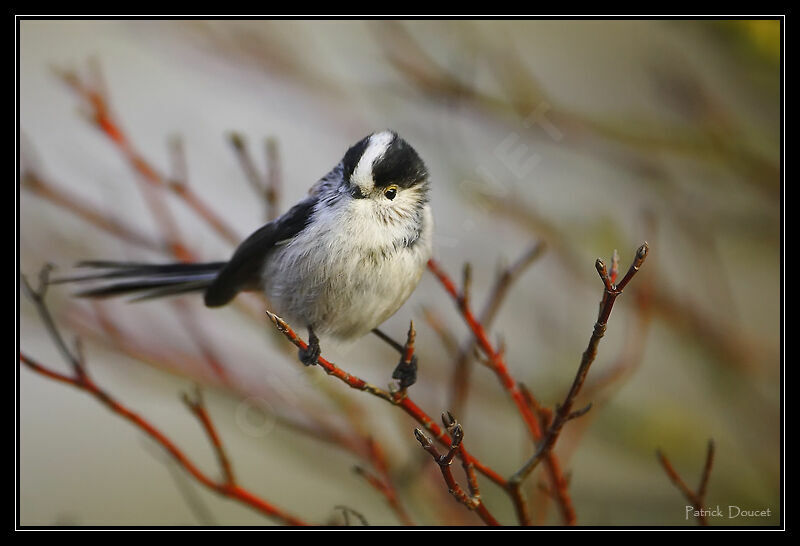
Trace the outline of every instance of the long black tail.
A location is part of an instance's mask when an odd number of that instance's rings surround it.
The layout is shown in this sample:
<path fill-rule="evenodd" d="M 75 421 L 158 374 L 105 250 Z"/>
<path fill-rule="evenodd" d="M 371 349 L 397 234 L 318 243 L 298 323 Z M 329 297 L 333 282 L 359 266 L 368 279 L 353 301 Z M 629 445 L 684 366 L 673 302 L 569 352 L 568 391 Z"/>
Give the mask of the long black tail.
<path fill-rule="evenodd" d="M 96 271 L 83 275 L 52 279 L 51 283 L 86 283 L 92 285 L 74 294 L 80 297 L 104 298 L 128 295 L 135 295 L 131 300 L 136 301 L 180 294 L 206 291 L 227 262 L 152 264 L 129 262 L 97 261 L 85 261 L 77 264 L 78 268 L 90 268 Z"/>

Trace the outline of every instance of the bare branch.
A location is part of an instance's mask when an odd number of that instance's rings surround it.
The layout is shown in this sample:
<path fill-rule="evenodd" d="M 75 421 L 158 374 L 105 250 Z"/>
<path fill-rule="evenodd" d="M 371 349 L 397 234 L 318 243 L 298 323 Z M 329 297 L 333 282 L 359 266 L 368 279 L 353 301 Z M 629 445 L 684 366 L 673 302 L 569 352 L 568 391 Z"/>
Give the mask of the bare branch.
<path fill-rule="evenodd" d="M 470 493 L 466 493 L 457 482 L 451 470 L 451 464 L 456 455 L 463 450 L 463 427 L 447 412 L 442 415 L 442 420 L 451 437 L 451 442 L 447 453 L 441 454 L 428 437 L 418 428 L 414 430 L 415 437 L 423 448 L 431 455 L 440 468 L 441 472 L 449 491 L 457 501 L 463 504 L 469 509 L 475 511 L 487 525 L 494 526 L 500 525 L 484 505 L 480 497 L 474 473 L 471 469 L 469 462 L 465 462 L 464 468 L 467 475 Z"/>
<path fill-rule="evenodd" d="M 282 182 L 282 178 L 280 158 L 278 142 L 277 138 L 271 137 L 266 139 L 265 145 L 267 164 L 267 172 L 265 192 L 267 206 L 266 221 L 271 221 L 279 216 L 281 207 Z"/>
<path fill-rule="evenodd" d="M 366 382 L 362 379 L 343 370 L 320 355 L 318 359 L 318 365 L 329 375 L 335 377 L 354 389 L 366 392 L 399 407 L 432 434 L 436 440 L 448 446 L 452 443 L 450 438 L 405 392 L 391 393 Z M 495 471 L 461 448 L 459 456 L 470 460 L 477 470 L 502 488 L 506 488 L 506 480 Z M 282 334 L 299 349 L 306 349 L 307 345 L 285 321 L 267 310 L 268 315 L 278 330 Z"/>
<path fill-rule="evenodd" d="M 709 525 L 705 508 L 705 501 L 710 474 L 714 463 L 715 447 L 713 439 L 709 439 L 705 462 L 699 485 L 695 492 L 683 480 L 665 454 L 660 449 L 656 453 L 659 461 L 670 480 L 681 492 L 693 508 L 696 516 L 700 525 L 705 526 Z"/>
<path fill-rule="evenodd" d="M 363 515 L 363 514 L 357 511 L 352 508 L 342 505 L 338 505 L 333 508 L 341 511 L 347 527 L 351 526 L 349 518 L 351 514 L 357 518 L 363 527 L 369 526 L 367 519 Z"/>
<path fill-rule="evenodd" d="M 196 417 L 203 427 L 206 434 L 216 453 L 224 478 L 224 483 L 230 486 L 236 486 L 236 481 L 232 467 L 223 444 L 209 415 L 206 409 L 202 392 L 197 385 L 193 396 L 183 392 L 182 398 L 187 407 Z"/>
<path fill-rule="evenodd" d="M 265 142 L 265 153 L 267 165 L 266 175 L 262 175 L 257 167 L 244 138 L 240 133 L 235 132 L 230 135 L 229 139 L 246 179 L 257 196 L 263 200 L 265 207 L 265 217 L 267 221 L 272 221 L 280 215 L 280 202 L 282 181 L 281 180 L 280 157 L 278 151 L 278 142 L 276 138 L 267 138 Z"/>
<path fill-rule="evenodd" d="M 573 405 L 584 383 L 590 367 L 596 356 L 599 343 L 605 333 L 607 322 L 617 297 L 621 294 L 623 289 L 638 271 L 647 255 L 649 248 L 646 242 L 638 249 L 632 264 L 620 285 L 614 285 L 609 277 L 604 262 L 598 258 L 596 262 L 596 268 L 605 288 L 597 320 L 587 348 L 584 352 L 573 382 L 562 404 L 557 408 L 552 421 L 543 439 L 538 445 L 536 453 L 509 479 L 510 488 L 518 490 L 524 479 L 551 453 L 565 423 L 571 419 L 586 413 L 590 406 L 576 412 L 572 412 Z"/>

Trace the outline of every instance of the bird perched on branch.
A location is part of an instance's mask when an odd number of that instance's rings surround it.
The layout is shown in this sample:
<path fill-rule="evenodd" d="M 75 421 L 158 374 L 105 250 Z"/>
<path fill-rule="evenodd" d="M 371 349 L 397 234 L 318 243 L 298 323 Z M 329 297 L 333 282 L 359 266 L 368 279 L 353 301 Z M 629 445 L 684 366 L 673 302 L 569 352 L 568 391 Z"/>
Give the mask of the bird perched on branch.
<path fill-rule="evenodd" d="M 242 242 L 228 262 L 154 264 L 87 260 L 77 265 L 98 270 L 89 274 L 59 279 L 53 282 L 91 282 L 95 284 L 79 292 L 79 296 L 97 298 L 131 295 L 138 300 L 202 291 L 207 307 L 218 307 L 229 303 L 239 292 L 262 290 L 277 314 L 308 328 L 310 344 L 299 356 L 306 365 L 315 364 L 320 353 L 318 334 L 349 340 L 366 334 L 375 329 L 398 310 L 416 287 L 431 255 L 433 220 L 429 202 L 428 171 L 415 150 L 394 132 L 389 130 L 370 134 L 348 149 L 341 161 L 310 189 L 308 196 L 280 217 L 260 228 Z M 414 382 L 415 370 L 402 370 L 398 367 L 394 375 L 404 387 Z"/>

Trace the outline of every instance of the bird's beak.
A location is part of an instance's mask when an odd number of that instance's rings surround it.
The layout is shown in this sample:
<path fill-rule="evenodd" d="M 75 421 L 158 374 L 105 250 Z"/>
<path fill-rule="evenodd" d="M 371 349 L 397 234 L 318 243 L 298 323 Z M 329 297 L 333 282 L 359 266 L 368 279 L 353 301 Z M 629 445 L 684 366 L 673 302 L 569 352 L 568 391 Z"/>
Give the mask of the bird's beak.
<path fill-rule="evenodd" d="M 352 184 L 351 186 L 350 193 L 351 196 L 356 199 L 362 199 L 366 197 L 363 193 L 359 185 Z"/>

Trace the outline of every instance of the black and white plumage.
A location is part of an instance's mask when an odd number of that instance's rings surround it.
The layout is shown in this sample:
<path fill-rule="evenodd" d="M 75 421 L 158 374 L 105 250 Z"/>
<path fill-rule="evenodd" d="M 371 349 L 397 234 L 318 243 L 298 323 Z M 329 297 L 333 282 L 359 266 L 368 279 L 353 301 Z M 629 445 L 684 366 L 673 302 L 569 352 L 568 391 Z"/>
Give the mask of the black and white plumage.
<path fill-rule="evenodd" d="M 78 265 L 102 270 L 87 275 L 68 278 L 60 282 L 92 282 L 96 283 L 78 294 L 87 297 L 133 296 L 140 299 L 203 291 L 206 305 L 212 307 L 226 305 L 241 291 L 263 290 L 276 313 L 292 322 L 308 326 L 312 337 L 314 332 L 346 340 L 361 336 L 373 330 L 398 310 L 415 288 L 431 255 L 433 222 L 428 196 L 429 185 L 427 169 L 415 150 L 393 131 L 383 131 L 369 135 L 351 147 L 337 165 L 311 188 L 307 197 L 280 217 L 257 230 L 239 246 L 229 261 L 197 264 L 150 264 L 100 261 L 84 262 Z"/>

